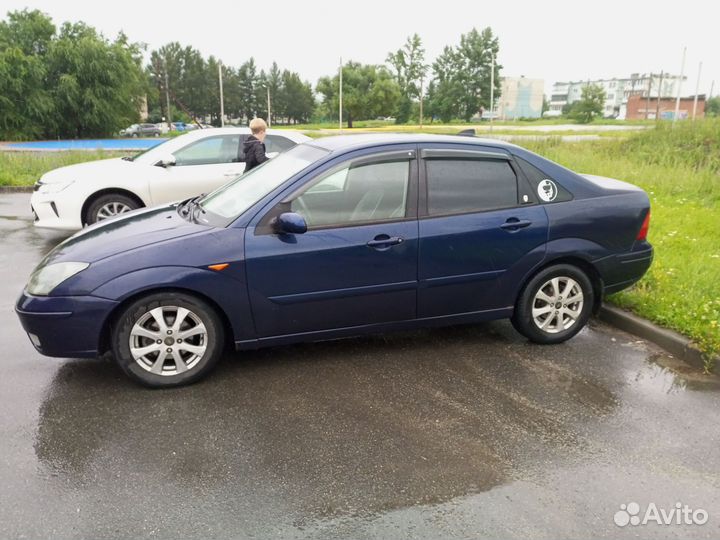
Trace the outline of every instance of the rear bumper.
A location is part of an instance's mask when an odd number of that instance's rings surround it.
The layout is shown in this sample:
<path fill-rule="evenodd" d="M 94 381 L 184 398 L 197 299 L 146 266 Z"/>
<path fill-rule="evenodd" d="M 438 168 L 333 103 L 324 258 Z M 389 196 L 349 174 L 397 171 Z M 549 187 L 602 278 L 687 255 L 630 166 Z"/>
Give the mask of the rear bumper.
<path fill-rule="evenodd" d="M 652 263 L 654 255 L 653 247 L 649 243 L 645 243 L 642 248 L 631 252 L 615 255 L 601 260 L 596 263 L 596 267 L 600 273 L 604 283 L 603 294 L 611 294 L 627 288 L 631 286 L 642 278 L 650 267 Z"/>
<path fill-rule="evenodd" d="M 101 334 L 104 324 L 110 313 L 117 303 L 110 300 L 89 296 L 63 297 L 47 297 L 33 296 L 23 292 L 16 304 L 15 310 L 23 327 L 37 351 L 46 356 L 59 357 L 94 357 L 98 355 Z"/>

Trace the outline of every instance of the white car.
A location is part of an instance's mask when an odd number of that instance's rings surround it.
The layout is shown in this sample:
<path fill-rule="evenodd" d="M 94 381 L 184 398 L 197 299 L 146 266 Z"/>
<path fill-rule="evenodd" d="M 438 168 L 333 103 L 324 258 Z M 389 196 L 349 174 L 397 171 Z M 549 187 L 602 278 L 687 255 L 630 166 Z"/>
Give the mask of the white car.
<path fill-rule="evenodd" d="M 35 218 L 35 226 L 65 230 L 75 230 L 104 219 L 142 207 L 156 205 L 189 198 L 213 190 L 244 172 L 245 163 L 238 160 L 242 155 L 242 144 L 250 134 L 249 128 L 214 128 L 193 131 L 169 140 L 135 156 L 94 161 L 58 168 L 43 175 L 35 185 L 31 203 Z M 265 145 L 269 157 L 308 140 L 307 136 L 296 132 L 280 130 L 268 130 Z"/>

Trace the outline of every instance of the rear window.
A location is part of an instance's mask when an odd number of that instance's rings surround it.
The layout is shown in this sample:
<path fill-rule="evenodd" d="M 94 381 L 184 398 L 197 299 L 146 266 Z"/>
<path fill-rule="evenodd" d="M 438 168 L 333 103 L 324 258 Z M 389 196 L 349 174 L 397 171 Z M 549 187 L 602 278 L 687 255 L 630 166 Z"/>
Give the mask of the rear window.
<path fill-rule="evenodd" d="M 277 152 L 282 152 L 287 150 L 293 147 L 296 143 L 285 137 L 276 135 L 267 135 L 265 140 L 266 150 L 268 153 Z"/>
<path fill-rule="evenodd" d="M 426 164 L 428 191 L 428 214 L 433 215 L 443 215 L 479 212 L 516 206 L 517 202 L 517 180 L 514 172 L 506 160 L 497 160 L 427 159 Z"/>
<path fill-rule="evenodd" d="M 525 160 L 516 156 L 515 160 L 518 166 L 530 183 L 533 194 L 537 201 L 543 204 L 568 201 L 573 199 L 572 194 L 568 191 L 555 180 L 544 173 L 539 169 Z"/>

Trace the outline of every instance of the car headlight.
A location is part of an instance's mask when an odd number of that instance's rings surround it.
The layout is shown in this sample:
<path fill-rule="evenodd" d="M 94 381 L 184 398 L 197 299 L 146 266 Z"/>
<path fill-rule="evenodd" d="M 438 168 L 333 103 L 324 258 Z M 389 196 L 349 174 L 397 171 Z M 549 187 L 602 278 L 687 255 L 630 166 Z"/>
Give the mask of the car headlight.
<path fill-rule="evenodd" d="M 44 266 L 35 270 L 30 278 L 26 289 L 29 294 L 37 296 L 46 296 L 56 287 L 65 280 L 87 268 L 90 263 L 80 262 L 62 262 Z"/>
<path fill-rule="evenodd" d="M 75 181 L 71 180 L 52 183 L 47 183 L 39 182 L 39 186 L 38 191 L 42 194 L 53 194 L 58 193 L 62 191 L 71 185 Z"/>

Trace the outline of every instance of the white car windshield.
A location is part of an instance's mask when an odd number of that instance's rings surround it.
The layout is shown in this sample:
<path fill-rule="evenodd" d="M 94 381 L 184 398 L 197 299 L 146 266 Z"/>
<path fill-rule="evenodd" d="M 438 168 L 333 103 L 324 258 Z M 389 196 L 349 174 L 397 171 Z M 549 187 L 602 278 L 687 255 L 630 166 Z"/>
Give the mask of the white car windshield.
<path fill-rule="evenodd" d="M 222 186 L 199 201 L 204 210 L 223 218 L 234 218 L 238 216 L 290 178 L 327 154 L 327 150 L 318 147 L 305 144 L 301 144 L 281 154 L 249 172 Z"/>

